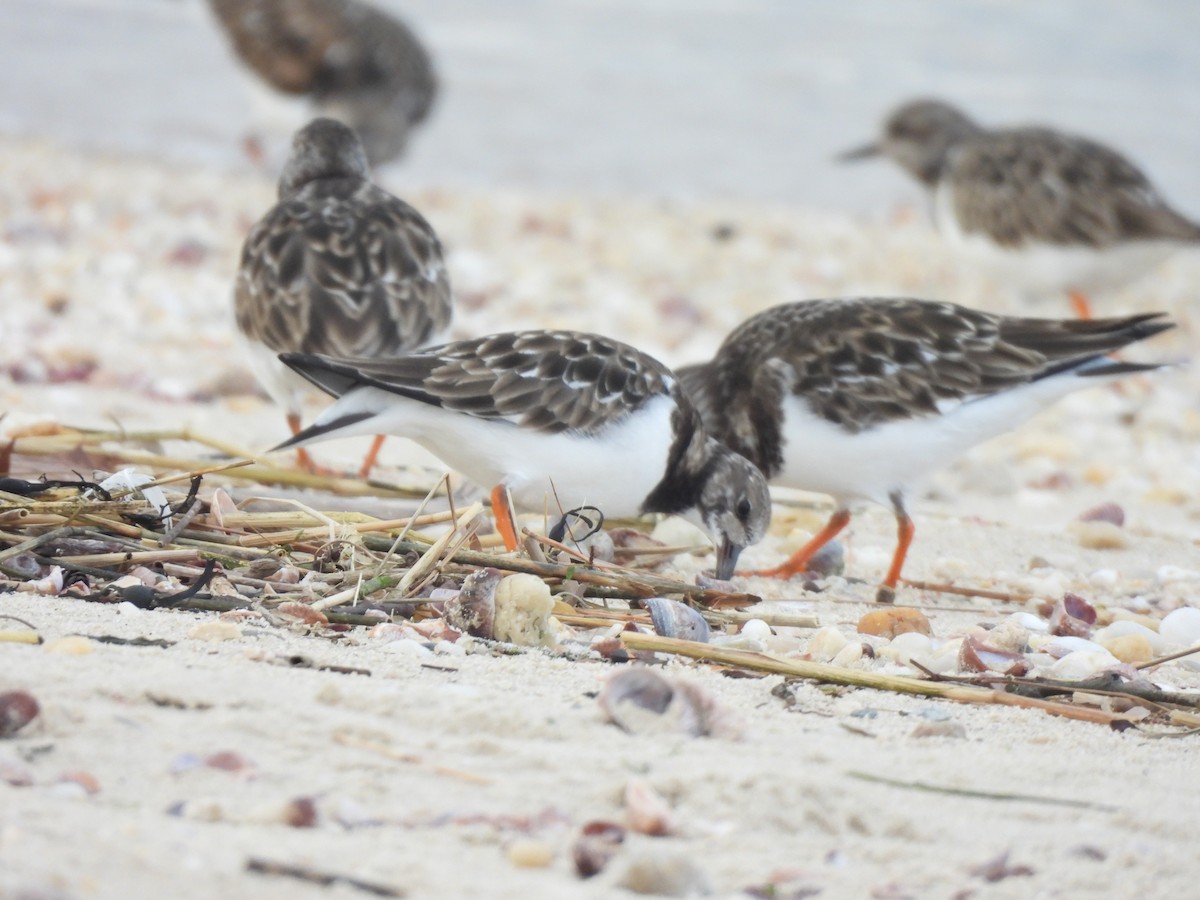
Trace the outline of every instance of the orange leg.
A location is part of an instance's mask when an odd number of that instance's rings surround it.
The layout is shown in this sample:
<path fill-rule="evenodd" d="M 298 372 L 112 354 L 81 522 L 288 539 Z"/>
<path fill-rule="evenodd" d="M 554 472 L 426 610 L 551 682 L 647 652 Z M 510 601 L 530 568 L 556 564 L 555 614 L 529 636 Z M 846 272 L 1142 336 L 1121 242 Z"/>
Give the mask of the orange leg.
<path fill-rule="evenodd" d="M 1072 308 L 1079 319 L 1084 320 L 1090 320 L 1094 318 L 1090 303 L 1086 295 L 1079 291 L 1075 290 L 1069 290 L 1068 295 Z"/>
<path fill-rule="evenodd" d="M 816 552 L 836 536 L 849 522 L 851 517 L 849 510 L 840 507 L 833 514 L 825 526 L 808 542 L 781 565 L 772 569 L 751 573 L 765 577 L 789 578 L 806 570 L 808 563 Z"/>
<path fill-rule="evenodd" d="M 898 496 L 893 496 L 893 501 L 897 523 L 898 535 L 898 542 L 890 568 L 883 584 L 877 592 L 877 602 L 888 603 L 894 602 L 895 592 L 906 556 L 915 534 L 915 525 L 904 509 Z"/>
<path fill-rule="evenodd" d="M 385 435 L 376 435 L 370 449 L 365 457 L 358 473 L 358 477 L 362 479 L 367 479 L 376 462 L 380 450 L 385 440 Z"/>
<path fill-rule="evenodd" d="M 317 466 L 313 459 L 304 448 L 298 448 L 296 452 L 297 454 L 297 463 L 300 468 L 305 471 L 314 474 L 318 474 L 324 471 L 321 467 Z M 287 413 L 287 423 L 293 435 L 296 435 L 301 429 L 300 415 L 296 413 Z"/>
<path fill-rule="evenodd" d="M 507 489 L 502 485 L 496 485 L 491 492 L 491 500 L 496 526 L 505 543 L 506 549 L 511 552 L 517 549 L 518 545 L 515 522 Z"/>

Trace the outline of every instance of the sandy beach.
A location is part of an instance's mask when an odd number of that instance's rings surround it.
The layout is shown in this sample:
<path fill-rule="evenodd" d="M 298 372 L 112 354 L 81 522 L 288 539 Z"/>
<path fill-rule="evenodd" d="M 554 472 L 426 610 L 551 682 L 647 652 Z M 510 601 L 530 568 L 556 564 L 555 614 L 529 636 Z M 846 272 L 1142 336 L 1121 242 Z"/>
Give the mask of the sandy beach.
<path fill-rule="evenodd" d="M 316 627 L 276 613 L 273 592 L 244 614 L 85 602 L 69 592 L 21 590 L 6 576 L 0 614 L 26 622 L 41 644 L 0 641 L 0 690 L 32 693 L 41 714 L 0 742 L 0 897 L 624 897 L 634 890 L 669 896 L 942 898 L 1188 896 L 1196 883 L 1195 735 L 1153 705 L 1075 705 L 1128 717 L 1128 729 L 1015 708 L 844 687 L 661 656 L 648 670 L 699 690 L 719 712 L 717 735 L 697 736 L 647 713 L 627 730 L 611 722 L 597 699 L 607 680 L 633 666 L 610 662 L 594 645 L 620 630 L 565 625 L 550 649 L 376 627 Z M 1179 253 L 1146 278 L 1096 301 L 1100 313 L 1165 310 L 1180 326 L 1125 355 L 1176 364 L 1113 389 L 1083 390 L 936 475 L 911 504 L 918 531 L 905 576 L 964 589 L 962 595 L 903 586 L 896 603 L 928 617 L 929 638 L 859 635 L 896 540 L 890 511 L 864 507 L 844 536 L 845 570 L 813 587 L 746 576 L 736 586 L 765 599 L 747 611 L 769 622 L 814 615 L 816 627 L 714 628 L 714 644 L 886 675 L 973 674 L 957 665 L 966 642 L 1021 634 L 1034 675 L 1085 677 L 1109 668 L 1107 660 L 1074 656 L 1050 634 L 1065 594 L 1081 597 L 1096 620 L 1067 622 L 1130 666 L 1171 651 L 1169 615 L 1200 606 L 1200 309 L 1200 254 Z M 60 129 L 36 129 L 10 104 L 0 157 L 0 442 L 64 428 L 204 435 L 253 456 L 286 436 L 283 414 L 255 388 L 235 343 L 229 291 L 244 234 L 274 199 L 273 176 L 228 157 L 75 141 Z M 895 176 L 872 206 L 863 194 L 841 208 L 758 187 L 736 195 L 716 181 L 656 193 L 614 171 L 600 190 L 585 190 L 582 171 L 509 184 L 502 166 L 455 180 L 436 167 L 436 131 L 411 170 L 393 166 L 380 180 L 421 209 L 443 240 L 457 303 L 454 337 L 525 327 L 567 327 L 620 336 L 674 365 L 704 359 L 738 321 L 775 303 L 808 298 L 875 294 L 941 298 L 1000 312 L 1067 316 L 1065 300 L 1032 300 L 959 265 Z M 823 497 L 780 491 L 770 536 L 742 556 L 746 567 L 774 565 L 818 528 L 830 509 Z M 359 508 L 381 519 L 409 514 L 415 499 L 343 498 L 209 476 L 202 495 L 285 496 L 318 510 Z M 393 438 L 385 447 L 379 481 L 420 491 L 436 485 L 444 469 L 426 452 Z M 575 863 L 584 827 L 601 821 L 625 832 L 600 874 L 583 879 Z M 1200 700 L 1200 669 L 1192 656 L 1141 672 L 1158 690 Z M 18 440 L 13 476 L 69 475 L 71 457 L 23 454 Z M 679 553 L 657 574 L 690 581 L 713 561 L 710 553 Z M 317 445 L 321 463 L 351 471 L 366 441 Z M 337 877 L 329 886 L 252 870 L 257 860 Z M 137 445 L 168 458 L 212 454 L 174 436 Z M 1182 165 L 1163 159 L 1184 210 L 1200 209 Z M 1078 520 L 1105 503 L 1121 508 L 1123 525 L 1094 529 Z M 173 22 L 169 11 L 114 4 L 122 14 Z M 431 33 L 461 49 L 475 45 L 436 20 Z M 86 19 L 106 4 L 49 4 Z M 689 532 L 662 522 L 655 533 L 669 544 Z M 0 555 L 16 525 L 0 518 Z M 480 492 L 455 481 L 462 504 Z M 27 627 L 0 617 L 0 634 Z M 203 11 L 182 5 L 197 29 Z"/>

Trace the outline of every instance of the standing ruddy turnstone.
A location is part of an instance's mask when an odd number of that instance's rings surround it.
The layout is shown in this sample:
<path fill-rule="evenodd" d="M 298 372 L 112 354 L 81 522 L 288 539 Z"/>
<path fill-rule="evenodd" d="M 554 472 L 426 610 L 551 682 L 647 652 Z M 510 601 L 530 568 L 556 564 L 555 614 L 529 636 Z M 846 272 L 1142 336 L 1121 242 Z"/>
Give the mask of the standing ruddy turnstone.
<path fill-rule="evenodd" d="M 426 118 L 436 95 L 437 83 L 429 54 L 411 30 L 400 21 L 360 0 L 210 0 L 211 6 L 239 58 L 278 92 L 311 98 L 318 114 L 343 120 L 361 135 L 370 163 L 378 165 L 403 155 L 412 130 Z"/>
<path fill-rule="evenodd" d="M 340 359 L 297 353 L 283 353 L 280 359 L 316 386 L 339 399 L 281 449 L 320 439 L 384 432 L 409 437 L 481 486 L 494 486 L 491 496 L 498 526 L 510 551 L 518 546 L 507 498 L 529 511 L 595 506 L 612 518 L 662 512 L 683 516 L 706 530 L 717 549 L 717 577 L 728 578 L 742 549 L 763 537 L 770 519 L 770 501 L 765 479 L 751 463 L 708 436 L 696 412 L 669 369 L 631 346 L 597 335 L 559 331 L 529 331 L 485 336 L 390 358 Z"/>
<path fill-rule="evenodd" d="M 966 257 L 1033 291 L 1067 291 L 1078 315 L 1090 316 L 1087 293 L 1133 280 L 1184 244 L 1200 245 L 1200 226 L 1172 209 L 1135 165 L 1112 149 L 1092 141 L 1045 128 L 984 129 L 951 105 L 932 100 L 919 100 L 904 104 L 887 117 L 880 140 L 842 155 L 844 161 L 883 155 L 893 160 L 930 190 L 936 228 Z"/>
<path fill-rule="evenodd" d="M 285 408 L 293 434 L 299 431 L 302 396 L 309 386 L 278 360 L 279 352 L 321 353 L 336 356 L 377 357 L 394 355 L 429 342 L 447 327 L 451 317 L 451 291 L 440 244 L 432 228 L 413 207 L 372 184 L 362 146 L 352 129 L 331 119 L 316 119 L 297 133 L 279 183 L 279 202 L 254 227 L 244 243 L 234 294 L 237 327 L 249 346 L 251 364 L 260 383 Z M 364 462 L 360 475 L 367 477 L 383 437 L 378 438 Z M 312 468 L 306 453 L 300 450 L 302 465 Z"/>
<path fill-rule="evenodd" d="M 1004 432 L 1071 391 L 1158 366 L 1117 361 L 1105 354 L 1173 327 L 1159 313 L 1096 320 L 1057 320 L 997 316 L 946 303 L 907 299 L 842 299 L 805 301 L 773 307 L 749 319 L 728 336 L 711 362 L 678 370 L 678 378 L 699 411 L 709 433 L 756 464 L 773 483 L 832 495 L 837 508 L 826 526 L 786 562 L 763 575 L 788 577 L 804 571 L 813 554 L 849 523 L 851 501 L 866 500 L 893 507 L 898 526 L 898 545 L 878 599 L 891 602 L 915 528 L 905 509 L 905 498 L 914 481 L 951 461 L 977 443 Z"/>

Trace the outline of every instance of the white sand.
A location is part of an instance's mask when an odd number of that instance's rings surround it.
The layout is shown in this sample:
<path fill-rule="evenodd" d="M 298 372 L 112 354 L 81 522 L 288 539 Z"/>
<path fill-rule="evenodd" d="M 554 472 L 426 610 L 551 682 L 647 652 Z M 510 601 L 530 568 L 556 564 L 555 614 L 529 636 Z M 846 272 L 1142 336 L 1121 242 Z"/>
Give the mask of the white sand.
<path fill-rule="evenodd" d="M 620 868 L 637 855 L 686 856 L 724 897 L 788 869 L 796 876 L 781 889 L 820 888 L 826 897 L 1071 896 L 1186 896 L 1194 889 L 1199 808 L 1190 792 L 1197 760 L 1194 738 L 1155 738 L 1013 709 L 972 708 L 872 692 L 797 687 L 793 709 L 772 693 L 780 678 L 736 680 L 677 662 L 667 668 L 709 689 L 744 722 L 744 741 L 627 735 L 604 721 L 591 694 L 609 665 L 528 654 L 412 657 L 413 644 L 372 642 L 361 629 L 333 641 L 250 621 L 240 639 L 216 643 L 187 637 L 213 614 L 147 612 L 23 594 L 0 596 L 0 612 L 30 620 L 47 639 L 75 633 L 171 639 L 170 648 L 96 645 L 83 657 L 0 643 L 0 691 L 20 687 L 37 695 L 44 715 L 16 738 L 0 742 L 0 761 L 29 770 L 33 787 L 0 786 L 0 894 L 79 897 L 363 895 L 243 873 L 247 857 L 262 856 L 405 888 L 414 896 L 616 896 Z M 40 143 L 0 143 L 0 372 L 33 381 L 0 380 L 5 430 L 50 418 L 74 425 L 173 428 L 188 424 L 258 450 L 283 436 L 282 416 L 260 398 L 225 392 L 210 400 L 188 399 L 241 372 L 232 341 L 227 292 L 242 235 L 273 197 L 268 181 L 85 156 Z M 702 357 L 745 314 L 785 300 L 873 291 L 948 298 L 999 310 L 1028 310 L 1021 300 L 959 272 L 918 216 L 885 228 L 793 209 L 440 190 L 410 196 L 444 237 L 460 305 L 460 335 L 528 325 L 568 326 L 626 337 L 674 362 Z M 1127 388 L 1079 394 L 939 476 L 915 506 L 918 531 L 907 574 L 1056 596 L 1069 587 L 1103 608 L 1135 607 L 1154 617 L 1181 604 L 1200 605 L 1200 580 L 1170 580 L 1170 567 L 1200 570 L 1200 369 L 1187 363 Z M 677 836 L 631 839 L 609 871 L 589 883 L 575 878 L 568 848 L 583 822 L 622 819 L 621 792 L 630 778 L 645 778 L 670 800 L 680 827 Z M 1138 358 L 1183 357 L 1194 344 L 1199 259 L 1180 256 L 1100 309 L 1169 309 L 1186 327 L 1129 354 Z M 886 511 L 866 510 L 847 535 L 849 573 L 867 580 L 836 593 L 865 600 L 886 565 L 894 530 Z M 1078 513 L 1104 499 L 1122 504 L 1129 518 L 1127 550 L 1084 550 L 1065 529 Z M 963 611 L 928 610 L 939 638 L 1007 614 L 995 604 L 902 589 L 901 602 Z M 865 783 L 847 774 L 856 770 L 943 787 L 1081 801 L 1095 808 L 971 798 Z M 745 555 L 749 564 L 774 562 L 820 520 L 806 510 L 780 512 L 771 539 Z M 547 843 L 556 853 L 548 870 L 515 868 L 505 850 L 519 836 Z M 812 594 L 811 610 L 848 633 L 867 606 Z M 1034 873 L 988 885 L 969 871 L 1005 850 Z M 248 773 L 180 767 L 182 754 L 238 753 L 254 765 Z M 298 830 L 278 821 L 284 804 L 302 795 L 317 798 L 318 827 Z M 34 359 L 52 367 L 96 363 L 87 383 L 46 384 Z M 370 677 L 272 664 L 291 656 L 370 670 Z M 950 716 L 966 737 L 912 737 L 928 717 Z M 1197 687 L 1196 674 L 1169 664 L 1154 677 L 1177 687 Z M 83 769 L 101 786 L 91 797 L 57 779 Z M 320 458 L 348 464 L 356 449 L 324 444 Z M 400 441 L 388 442 L 389 461 L 413 458 Z M 732 241 L 712 239 L 718 223 L 736 227 Z M 751 579 L 749 590 L 799 592 Z M 1038 312 L 1065 315 L 1065 306 L 1045 301 Z M 1031 574 L 1034 556 L 1052 565 Z"/>

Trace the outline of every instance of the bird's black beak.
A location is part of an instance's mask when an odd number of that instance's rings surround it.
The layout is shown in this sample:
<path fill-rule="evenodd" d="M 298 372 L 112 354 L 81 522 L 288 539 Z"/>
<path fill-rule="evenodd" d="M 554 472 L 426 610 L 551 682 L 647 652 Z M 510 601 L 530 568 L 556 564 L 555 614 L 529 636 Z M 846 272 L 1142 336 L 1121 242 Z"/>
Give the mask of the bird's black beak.
<path fill-rule="evenodd" d="M 744 548 L 735 544 L 727 537 L 723 537 L 717 549 L 716 559 L 715 576 L 718 580 L 728 581 L 733 577 L 735 568 L 740 554 Z"/>
<path fill-rule="evenodd" d="M 872 158 L 881 154 L 882 149 L 878 143 L 873 142 L 838 154 L 835 158 L 838 162 L 854 162 Z"/>

